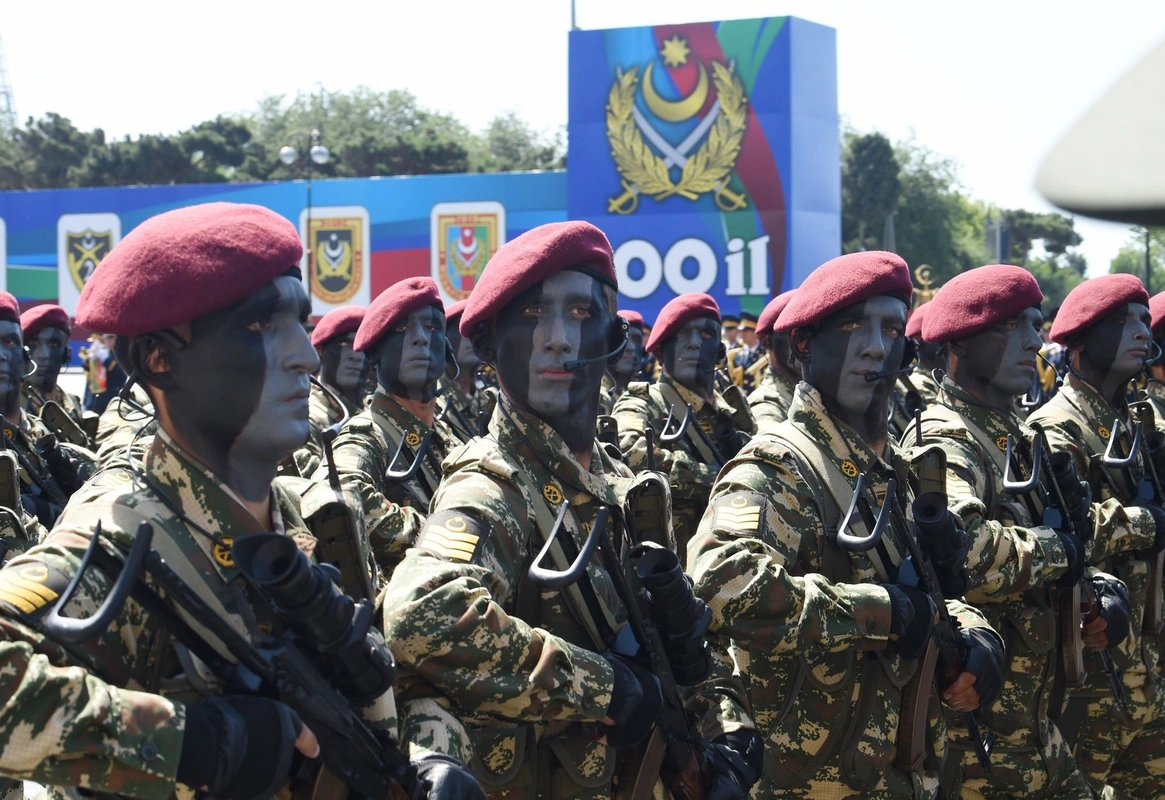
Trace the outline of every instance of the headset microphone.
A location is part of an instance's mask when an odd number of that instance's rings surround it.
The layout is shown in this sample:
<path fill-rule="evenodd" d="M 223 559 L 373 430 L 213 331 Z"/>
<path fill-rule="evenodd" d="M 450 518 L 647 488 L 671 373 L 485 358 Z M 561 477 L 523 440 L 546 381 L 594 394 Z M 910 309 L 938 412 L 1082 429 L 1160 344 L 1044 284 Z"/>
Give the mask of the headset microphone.
<path fill-rule="evenodd" d="M 864 376 L 865 382 L 874 382 L 885 379 L 891 379 L 903 374 L 907 374 L 912 372 L 914 368 L 912 364 L 912 366 L 894 371 L 884 372 L 868 373 Z"/>
<path fill-rule="evenodd" d="M 583 359 L 566 361 L 563 365 L 563 370 L 569 372 L 575 371 L 582 367 L 595 362 L 609 360 L 621 355 L 627 345 L 627 339 L 624 337 L 617 347 L 613 350 L 605 354 L 587 359 Z"/>

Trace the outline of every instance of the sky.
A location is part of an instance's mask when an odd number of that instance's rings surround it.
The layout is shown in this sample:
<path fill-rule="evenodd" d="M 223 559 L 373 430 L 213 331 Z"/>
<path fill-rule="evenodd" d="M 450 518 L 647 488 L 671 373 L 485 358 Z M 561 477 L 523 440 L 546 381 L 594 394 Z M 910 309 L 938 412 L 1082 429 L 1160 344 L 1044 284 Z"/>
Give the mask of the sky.
<path fill-rule="evenodd" d="M 323 3 L 202 0 L 197 3 L 55 0 L 50 4 L 0 0 L 0 29 L 9 80 L 20 119 L 56 111 L 84 129 L 99 127 L 112 136 L 175 132 L 218 114 L 250 111 L 264 95 L 354 88 L 409 89 L 424 106 L 450 112 L 479 129 L 500 111 L 512 110 L 539 128 L 554 130 L 567 122 L 567 35 L 571 22 L 570 0 L 451 0 Z M 859 131 L 879 130 L 893 139 L 910 138 L 959 162 L 961 179 L 968 194 L 998 206 L 1052 210 L 1032 188 L 1036 168 L 1055 142 L 1118 77 L 1165 37 L 1165 3 L 1160 0 L 982 0 L 972 3 L 913 0 L 786 0 L 576 0 L 576 25 L 591 29 L 791 14 L 838 29 L 839 112 Z M 1126 226 L 1077 218 L 1091 275 L 1107 272 L 1109 262 L 1129 236 Z"/>

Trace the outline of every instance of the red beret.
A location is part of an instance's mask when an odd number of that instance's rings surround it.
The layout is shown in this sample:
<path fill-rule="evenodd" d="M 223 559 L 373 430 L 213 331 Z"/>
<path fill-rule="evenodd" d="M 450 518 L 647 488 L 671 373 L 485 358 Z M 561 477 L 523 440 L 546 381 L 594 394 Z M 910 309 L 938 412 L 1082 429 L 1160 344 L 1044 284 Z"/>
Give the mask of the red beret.
<path fill-rule="evenodd" d="M 957 275 L 941 287 L 930 302 L 915 312 L 928 309 L 921 327 L 923 341 L 936 344 L 976 334 L 992 326 L 1014 318 L 1025 310 L 1042 302 L 1043 296 L 1037 280 L 1031 273 L 1021 267 L 1009 265 L 989 265 L 970 270 Z"/>
<path fill-rule="evenodd" d="M 168 329 L 199 318 L 251 294 L 291 268 L 298 266 L 303 250 L 297 230 L 288 220 L 268 209 L 255 205 L 218 202 L 180 208 L 148 219 L 125 236 L 104 259 L 83 289 L 75 311 L 77 323 L 88 329 L 129 336 Z"/>
<path fill-rule="evenodd" d="M 20 323 L 20 311 L 18 302 L 14 295 L 5 291 L 0 291 L 0 320 L 7 320 Z"/>
<path fill-rule="evenodd" d="M 488 262 L 468 299 L 459 328 L 463 336 L 471 336 L 477 324 L 496 315 L 507 303 L 532 286 L 568 268 L 584 266 L 613 286 L 617 285 L 610 243 L 604 233 L 592 224 L 581 220 L 540 225 L 500 247 Z"/>
<path fill-rule="evenodd" d="M 712 317 L 719 323 L 721 319 L 719 308 L 714 298 L 705 293 L 687 293 L 675 297 L 662 308 L 646 344 L 646 349 L 653 354 L 669 338 L 690 320 L 699 317 Z"/>
<path fill-rule="evenodd" d="M 20 322 L 25 340 L 30 339 L 46 328 L 53 327 L 62 329 L 66 332 L 70 332 L 70 318 L 65 309 L 58 305 L 47 303 L 30 308 L 20 315 Z"/>
<path fill-rule="evenodd" d="M 927 313 L 929 301 L 919 305 L 909 314 L 906 326 L 904 332 L 906 337 L 914 339 L 921 339 L 922 335 L 923 321 Z"/>
<path fill-rule="evenodd" d="M 463 299 L 446 306 L 445 311 L 445 315 L 447 324 L 459 318 L 463 313 L 468 302 L 468 299 Z"/>
<path fill-rule="evenodd" d="M 1149 302 L 1149 307 L 1152 319 L 1152 335 L 1156 338 L 1165 328 L 1165 292 L 1154 295 Z"/>
<path fill-rule="evenodd" d="M 378 295 L 368 308 L 363 320 L 360 324 L 354 343 L 354 350 L 363 351 L 370 347 L 386 333 L 397 322 L 415 310 L 432 305 L 436 306 L 444 311 L 437 284 L 430 277 L 415 277 L 406 279 L 390 286 Z"/>
<path fill-rule="evenodd" d="M 619 310 L 618 315 L 627 321 L 630 327 L 635 327 L 642 331 L 644 328 L 644 320 L 642 315 L 638 312 L 631 310 Z"/>
<path fill-rule="evenodd" d="M 757 335 L 763 335 L 772 333 L 777 319 L 788 305 L 797 290 L 793 289 L 780 294 L 770 301 L 764 308 L 757 321 Z"/>
<path fill-rule="evenodd" d="M 801 285 L 775 325 L 773 330 L 786 331 L 811 325 L 848 306 L 857 304 L 871 297 L 886 294 L 898 295 L 909 305 L 913 290 L 909 269 L 904 261 L 896 254 L 883 251 L 867 251 L 848 254 L 830 260 L 813 271 Z"/>
<path fill-rule="evenodd" d="M 1148 294 L 1139 278 L 1130 274 L 1109 274 L 1088 280 L 1078 285 L 1067 295 L 1056 316 L 1050 334 L 1052 341 L 1059 344 L 1067 344 L 1074 334 L 1081 332 L 1122 306 L 1131 303 L 1149 304 Z"/>
<path fill-rule="evenodd" d="M 362 322 L 366 312 L 365 307 L 358 305 L 347 305 L 331 310 L 321 318 L 312 332 L 311 341 L 313 346 L 320 347 L 333 339 L 357 330 Z"/>

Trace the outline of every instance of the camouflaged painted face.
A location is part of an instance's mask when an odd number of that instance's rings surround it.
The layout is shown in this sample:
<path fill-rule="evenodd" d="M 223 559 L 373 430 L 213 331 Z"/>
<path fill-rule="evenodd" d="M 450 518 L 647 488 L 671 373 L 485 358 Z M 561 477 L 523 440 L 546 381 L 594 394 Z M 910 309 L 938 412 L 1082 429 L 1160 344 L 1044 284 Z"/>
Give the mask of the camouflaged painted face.
<path fill-rule="evenodd" d="M 884 419 L 888 412 L 888 404 L 894 381 L 890 379 L 867 381 L 866 375 L 897 370 L 901 367 L 905 349 L 906 304 L 901 300 L 890 296 L 880 295 L 841 309 L 818 324 L 807 340 L 808 356 L 803 366 L 805 380 L 820 392 L 827 407 L 847 417 L 859 419 L 878 414 Z"/>
<path fill-rule="evenodd" d="M 376 345 L 377 361 L 377 376 L 381 387 L 391 394 L 399 397 L 427 402 L 436 398 L 437 382 L 445 369 L 447 344 L 443 309 L 436 306 L 427 306 L 413 311 L 404 319 L 398 321 L 395 327 L 384 335 Z"/>
<path fill-rule="evenodd" d="M 1035 378 L 1037 354 L 1042 344 L 1040 333 L 1042 314 L 1038 307 L 1032 307 L 1013 318 L 964 339 L 954 345 L 963 351 L 951 376 L 957 383 L 992 406 L 1003 409 L 1009 408 L 1013 398 L 1029 391 Z"/>
<path fill-rule="evenodd" d="M 26 370 L 24 357 L 22 333 L 19 323 L 9 320 L 2 320 L 0 324 L 0 396 L 14 402 L 18 399 L 23 374 Z"/>
<path fill-rule="evenodd" d="M 711 394 L 715 376 L 715 371 L 721 348 L 721 326 L 715 319 L 708 317 L 698 317 L 685 323 L 675 335 L 664 342 L 661 349 L 662 367 L 674 380 L 685 387 L 707 397 Z"/>
<path fill-rule="evenodd" d="M 469 339 L 461 336 L 456 324 L 446 324 L 446 336 L 455 354 L 456 372 L 462 378 L 475 376 L 478 368 L 482 362 L 475 352 Z M 447 368 L 448 375 L 453 376 L 454 370 L 451 364 Z"/>
<path fill-rule="evenodd" d="M 363 352 L 358 352 L 353 349 L 355 331 L 328 341 L 319 351 L 322 364 L 322 377 L 324 382 L 339 389 L 347 395 L 356 392 L 362 380 L 366 360 Z"/>
<path fill-rule="evenodd" d="M 69 355 L 69 334 L 61 328 L 49 327 L 38 332 L 28 344 L 32 352 L 32 358 L 38 367 L 30 380 L 35 387 L 42 390 L 51 390 L 56 386 L 59 373 Z"/>
<path fill-rule="evenodd" d="M 566 361 L 599 357 L 608 351 L 609 333 L 615 320 L 600 282 L 583 272 L 565 270 L 532 287 L 506 306 L 498 315 L 495 325 L 494 349 L 500 385 L 515 404 L 530 411 L 551 425 L 575 452 L 589 447 L 593 440 L 599 400 L 599 389 L 606 363 L 600 359 L 572 371 L 563 368 Z"/>
<path fill-rule="evenodd" d="M 171 387 L 165 390 L 167 416 L 182 443 L 192 448 L 226 483 L 243 492 L 247 500 L 261 499 L 270 489 L 270 476 L 266 472 L 307 442 L 310 431 L 308 412 L 310 390 L 309 375 L 320 367 L 305 326 L 310 314 L 310 304 L 301 280 L 285 274 L 228 307 L 192 322 L 189 344 L 170 355 Z"/>
<path fill-rule="evenodd" d="M 1085 331 L 1082 336 L 1081 367 L 1087 373 L 1115 378 L 1122 382 L 1132 378 L 1142 370 L 1149 347 L 1151 316 L 1147 306 L 1139 303 L 1129 303 L 1110 314 Z"/>
<path fill-rule="evenodd" d="M 617 379 L 624 384 L 632 380 L 642 367 L 644 350 L 644 335 L 642 330 L 631 325 L 627 331 L 627 345 L 621 357 L 612 369 Z"/>

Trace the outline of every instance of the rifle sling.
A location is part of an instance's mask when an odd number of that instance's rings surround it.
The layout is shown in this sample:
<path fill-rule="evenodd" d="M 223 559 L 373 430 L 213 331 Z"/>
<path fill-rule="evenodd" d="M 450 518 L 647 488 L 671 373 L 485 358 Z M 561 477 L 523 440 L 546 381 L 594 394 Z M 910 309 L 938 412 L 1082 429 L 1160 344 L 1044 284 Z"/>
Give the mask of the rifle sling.
<path fill-rule="evenodd" d="M 694 418 L 697 412 L 693 411 L 693 419 L 689 420 L 689 428 L 684 432 L 685 437 L 691 445 L 697 455 L 708 465 L 721 465 L 721 461 L 717 453 L 710 449 L 708 444 L 703 438 L 692 431 L 690 426 L 699 424 Z M 680 396 L 675 388 L 665 383 L 659 383 L 658 387 L 665 404 L 672 406 L 674 412 L 678 413 L 680 409 L 686 409 L 687 404 Z"/>

